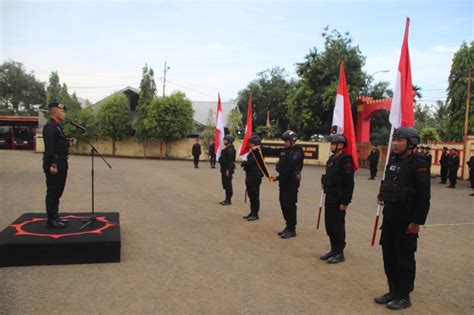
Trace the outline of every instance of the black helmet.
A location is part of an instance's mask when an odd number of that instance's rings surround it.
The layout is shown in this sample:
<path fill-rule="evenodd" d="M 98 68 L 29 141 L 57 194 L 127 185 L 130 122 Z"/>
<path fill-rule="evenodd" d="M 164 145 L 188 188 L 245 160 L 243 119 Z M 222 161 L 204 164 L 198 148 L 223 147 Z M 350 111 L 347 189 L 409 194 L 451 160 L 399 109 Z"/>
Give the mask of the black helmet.
<path fill-rule="evenodd" d="M 294 131 L 288 130 L 284 132 L 281 137 L 283 141 L 287 140 L 295 142 L 298 138 L 296 133 Z"/>
<path fill-rule="evenodd" d="M 396 129 L 395 129 L 393 134 L 393 138 L 403 138 L 408 140 L 413 146 L 417 146 L 419 144 L 420 140 L 418 133 L 415 128 L 411 127 L 401 127 Z"/>
<path fill-rule="evenodd" d="M 249 137 L 248 140 L 251 144 L 257 145 L 261 145 L 261 138 L 257 135 L 253 135 Z"/>
<path fill-rule="evenodd" d="M 425 149 L 427 150 L 431 150 L 431 147 L 430 146 L 426 146 Z"/>
<path fill-rule="evenodd" d="M 345 137 L 341 134 L 331 134 L 329 137 L 329 142 L 332 143 L 343 143 L 345 148 L 347 145 L 347 141 Z"/>
<path fill-rule="evenodd" d="M 235 138 L 231 135 L 229 134 L 225 136 L 224 139 L 225 140 L 226 140 L 231 143 L 233 143 L 234 139 Z"/>

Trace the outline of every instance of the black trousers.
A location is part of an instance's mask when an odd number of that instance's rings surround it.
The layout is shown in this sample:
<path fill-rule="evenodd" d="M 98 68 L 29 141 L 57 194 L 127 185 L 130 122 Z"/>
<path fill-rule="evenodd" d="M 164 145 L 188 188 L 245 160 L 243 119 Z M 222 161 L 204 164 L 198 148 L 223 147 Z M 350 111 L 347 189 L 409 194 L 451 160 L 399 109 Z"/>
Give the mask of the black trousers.
<path fill-rule="evenodd" d="M 390 292 L 394 293 L 397 297 L 408 297 L 410 293 L 414 290 L 414 285 L 416 269 L 415 253 L 417 249 L 417 241 L 418 235 L 411 235 L 407 234 L 408 223 L 398 223 L 387 222 L 384 220 L 382 227 L 382 231 L 380 243 L 382 247 L 385 274 L 387 278 Z"/>
<path fill-rule="evenodd" d="M 444 183 L 446 183 L 448 176 L 448 167 L 446 166 L 441 166 L 440 171 L 441 182 Z"/>
<path fill-rule="evenodd" d="M 469 170 L 471 171 L 469 172 L 470 178 L 471 188 L 474 188 L 474 171 Z"/>
<path fill-rule="evenodd" d="M 345 221 L 346 211 L 341 211 L 339 208 L 340 204 L 330 203 L 325 203 L 325 224 L 327 235 L 329 236 L 331 247 L 331 251 L 336 252 L 342 253 L 344 249 L 346 244 L 345 240 L 346 236 L 345 229 Z"/>
<path fill-rule="evenodd" d="M 245 184 L 246 184 L 247 193 L 250 201 L 250 209 L 252 214 L 254 215 L 258 215 L 260 206 L 260 202 L 259 197 L 260 190 L 261 180 L 259 181 L 251 180 L 253 181 L 246 180 Z"/>
<path fill-rule="evenodd" d="M 455 187 L 457 182 L 457 169 L 455 170 L 449 170 L 449 176 L 448 174 L 450 185 L 451 186 Z"/>
<path fill-rule="evenodd" d="M 226 176 L 225 172 L 221 172 L 222 185 L 224 190 L 225 190 L 225 196 L 226 194 L 225 200 L 230 202 L 233 195 L 232 178 L 232 174 L 229 175 L 231 176 Z"/>
<path fill-rule="evenodd" d="M 287 229 L 290 231 L 294 231 L 297 224 L 297 204 L 296 206 L 297 201 L 298 187 L 280 187 L 279 199 L 283 216 L 286 222 Z"/>
<path fill-rule="evenodd" d="M 52 220 L 57 218 L 58 216 L 60 199 L 63 193 L 66 182 L 67 174 L 67 169 L 65 170 L 61 170 L 55 175 L 50 175 L 49 171 L 45 171 L 47 189 L 45 201 L 46 203 L 46 208 L 48 219 Z"/>
<path fill-rule="evenodd" d="M 194 157 L 194 166 L 197 167 L 198 167 L 199 161 L 199 155 L 192 156 Z"/>
<path fill-rule="evenodd" d="M 377 165 L 374 165 L 370 164 L 370 170 L 371 178 L 375 178 L 377 174 Z"/>
<path fill-rule="evenodd" d="M 216 161 L 216 155 L 210 155 L 210 165 L 213 169 L 215 167 Z"/>

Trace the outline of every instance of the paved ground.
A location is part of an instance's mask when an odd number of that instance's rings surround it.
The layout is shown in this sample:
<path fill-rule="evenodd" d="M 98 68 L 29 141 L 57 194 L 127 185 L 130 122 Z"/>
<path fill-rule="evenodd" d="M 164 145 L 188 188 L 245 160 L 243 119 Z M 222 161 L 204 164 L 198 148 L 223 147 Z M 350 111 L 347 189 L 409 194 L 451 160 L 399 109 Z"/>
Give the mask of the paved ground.
<path fill-rule="evenodd" d="M 96 183 L 96 209 L 100 211 L 120 211 L 122 234 L 122 263 L 111 264 L 0 268 L 0 314 L 108 313 L 215 313 L 391 313 L 383 307 L 374 304 L 371 298 L 386 291 L 380 247 L 369 247 L 378 183 L 367 180 L 367 169 L 357 172 L 355 197 L 347 218 L 348 243 L 345 263 L 331 266 L 317 258 L 328 249 L 328 240 L 324 230 L 315 231 L 314 224 L 320 189 L 318 182 L 323 169 L 319 167 L 304 167 L 298 207 L 298 237 L 290 240 L 279 239 L 275 233 L 284 227 L 278 201 L 278 187 L 275 183 L 263 182 L 261 190 L 261 220 L 250 223 L 241 219 L 248 211 L 244 201 L 244 173 L 239 168 L 234 181 L 235 197 L 233 206 L 223 207 L 217 204 L 223 197 L 218 171 L 210 169 L 207 163 L 201 163 L 201 169 L 192 169 L 192 162 L 111 158 L 112 171 L 97 160 Z M 474 208 L 467 182 L 461 182 L 456 190 L 447 189 L 433 179 L 432 206 L 426 228 L 422 229 L 419 243 L 416 289 L 412 296 L 414 306 L 405 313 L 457 313 L 472 314 L 474 310 Z M 29 152 L 0 151 L 0 230 L 24 212 L 42 212 L 45 187 L 41 166 L 41 155 Z M 72 156 L 70 174 L 61 207 L 63 211 L 88 211 L 90 202 L 89 179 L 89 158 L 82 156 Z"/>

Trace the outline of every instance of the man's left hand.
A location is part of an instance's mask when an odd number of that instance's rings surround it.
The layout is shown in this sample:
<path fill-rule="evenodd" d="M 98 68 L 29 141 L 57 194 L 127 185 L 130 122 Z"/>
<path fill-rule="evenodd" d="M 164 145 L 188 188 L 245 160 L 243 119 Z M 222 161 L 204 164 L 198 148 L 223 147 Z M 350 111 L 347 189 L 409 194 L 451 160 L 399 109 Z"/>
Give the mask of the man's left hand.
<path fill-rule="evenodd" d="M 341 204 L 339 208 L 341 211 L 346 211 L 348 207 L 348 205 L 345 205 Z"/>
<path fill-rule="evenodd" d="M 407 230 L 407 234 L 417 234 L 419 233 L 420 227 L 419 225 L 414 223 L 410 223 L 408 226 Z"/>

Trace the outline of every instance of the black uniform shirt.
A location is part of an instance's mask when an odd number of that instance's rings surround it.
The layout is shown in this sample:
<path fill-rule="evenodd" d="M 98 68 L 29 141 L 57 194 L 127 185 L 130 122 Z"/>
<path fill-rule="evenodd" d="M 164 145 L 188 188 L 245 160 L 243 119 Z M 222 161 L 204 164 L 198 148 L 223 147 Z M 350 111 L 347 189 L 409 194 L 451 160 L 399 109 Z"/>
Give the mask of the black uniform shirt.
<path fill-rule="evenodd" d="M 43 127 L 43 139 L 45 147 L 43 157 L 43 169 L 49 170 L 50 166 L 55 165 L 60 169 L 67 168 L 67 160 L 69 152 L 69 142 L 64 133 L 63 129 L 59 124 L 52 120 L 51 120 Z"/>
<path fill-rule="evenodd" d="M 347 205 L 351 202 L 354 189 L 354 180 L 353 161 L 352 156 L 342 153 L 337 158 L 334 154 L 329 158 L 326 164 L 326 173 L 323 177 L 323 187 L 326 194 L 326 202 Z"/>
<path fill-rule="evenodd" d="M 226 147 L 221 151 L 221 155 L 219 159 L 220 166 L 221 172 L 225 172 L 228 171 L 232 173 L 234 172 L 235 166 L 236 151 L 234 145 L 230 145 Z"/>

